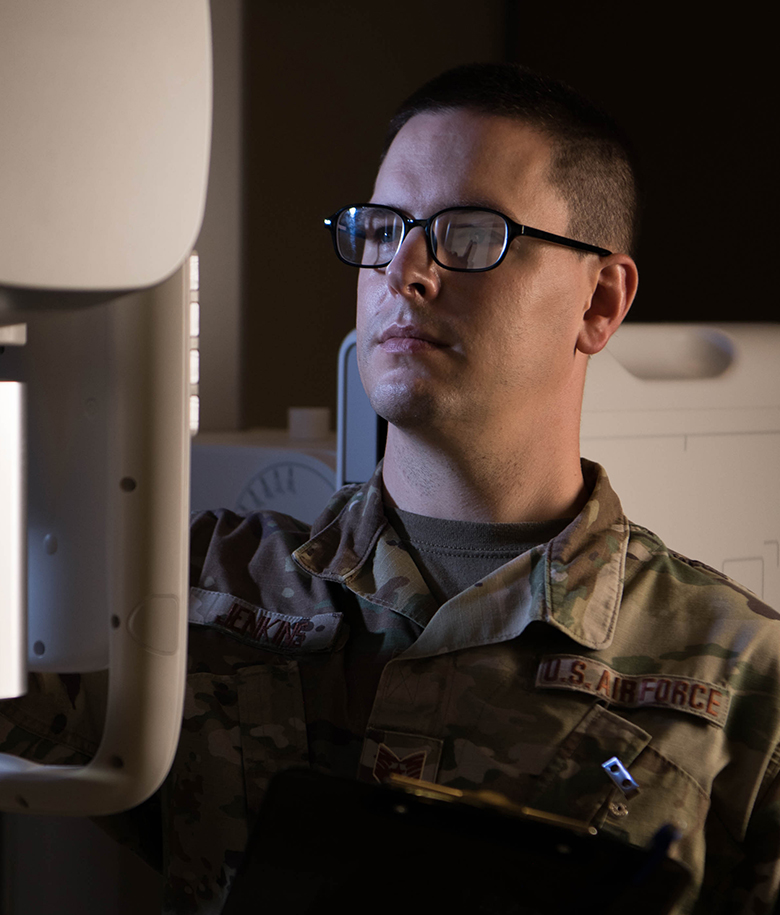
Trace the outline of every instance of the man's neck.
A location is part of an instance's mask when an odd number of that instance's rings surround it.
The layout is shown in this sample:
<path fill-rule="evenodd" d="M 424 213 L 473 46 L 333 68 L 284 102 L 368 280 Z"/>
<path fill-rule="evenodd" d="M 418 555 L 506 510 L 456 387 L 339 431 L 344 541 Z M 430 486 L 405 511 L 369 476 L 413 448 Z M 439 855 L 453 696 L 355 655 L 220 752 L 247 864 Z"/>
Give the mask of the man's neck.
<path fill-rule="evenodd" d="M 543 521 L 577 515 L 587 499 L 580 466 L 578 440 L 540 443 L 539 437 L 522 445 L 482 441 L 433 443 L 429 439 L 389 426 L 383 473 L 386 498 L 399 509 L 419 514 L 446 519 L 500 522 Z"/>

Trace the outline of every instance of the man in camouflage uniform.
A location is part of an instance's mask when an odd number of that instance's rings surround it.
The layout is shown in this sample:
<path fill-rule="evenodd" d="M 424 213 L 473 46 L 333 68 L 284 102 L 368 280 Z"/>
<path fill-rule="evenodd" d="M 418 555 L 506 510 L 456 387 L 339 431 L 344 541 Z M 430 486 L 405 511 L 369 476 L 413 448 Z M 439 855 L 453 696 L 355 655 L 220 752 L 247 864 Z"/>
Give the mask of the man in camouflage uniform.
<path fill-rule="evenodd" d="M 518 803 L 585 821 L 603 833 L 644 847 L 670 821 L 683 832 L 671 852 L 693 875 L 677 913 L 769 913 L 780 881 L 780 625 L 775 613 L 729 578 L 668 550 L 652 533 L 627 521 L 603 469 L 579 458 L 578 423 L 587 358 L 601 350 L 631 305 L 637 281 L 632 251 L 634 192 L 628 156 L 610 123 L 567 90 L 510 67 L 487 66 L 447 73 L 411 98 L 394 121 L 370 208 L 349 208 L 332 220 L 339 257 L 362 267 L 358 288 L 358 344 L 361 373 L 375 409 L 389 420 L 386 459 L 369 483 L 341 490 L 312 528 L 273 513 L 202 513 L 193 520 L 190 661 L 183 730 L 173 770 L 160 794 L 116 824 L 148 848 L 162 821 L 167 912 L 219 913 L 271 775 L 294 764 L 379 784 L 392 771 L 458 788 L 489 788 Z M 77 679 L 39 678 L 40 689 L 7 709 L 1 749 L 47 761 L 84 762 L 96 748 L 100 717 Z M 624 794 L 602 767 L 616 756 L 641 790 Z M 496 237 L 502 225 L 513 227 L 516 237 Z"/>

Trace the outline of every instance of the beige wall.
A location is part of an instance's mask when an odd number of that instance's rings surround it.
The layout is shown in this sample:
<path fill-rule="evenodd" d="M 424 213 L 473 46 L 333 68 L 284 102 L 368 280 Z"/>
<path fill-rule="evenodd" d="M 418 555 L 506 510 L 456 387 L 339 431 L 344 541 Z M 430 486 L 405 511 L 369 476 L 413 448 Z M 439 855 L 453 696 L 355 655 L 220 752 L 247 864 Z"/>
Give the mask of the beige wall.
<path fill-rule="evenodd" d="M 241 276 L 243 175 L 242 160 L 243 114 L 243 69 L 242 64 L 243 0 L 215 0 L 211 3 L 214 91 L 212 145 L 207 204 L 197 248 L 201 261 L 201 386 L 201 427 L 212 431 L 235 429 L 240 426 L 240 358 L 242 280 Z"/>

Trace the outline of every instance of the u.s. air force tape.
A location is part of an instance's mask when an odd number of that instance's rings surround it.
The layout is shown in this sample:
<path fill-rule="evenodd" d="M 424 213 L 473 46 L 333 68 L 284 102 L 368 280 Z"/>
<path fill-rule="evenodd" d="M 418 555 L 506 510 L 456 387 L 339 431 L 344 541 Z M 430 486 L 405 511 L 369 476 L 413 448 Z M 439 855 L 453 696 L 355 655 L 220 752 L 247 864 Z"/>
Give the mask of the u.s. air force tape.
<path fill-rule="evenodd" d="M 588 693 L 615 705 L 625 707 L 655 707 L 675 710 L 698 716 L 722 727 L 726 721 L 731 696 L 725 687 L 697 679 L 665 674 L 625 675 L 592 658 L 573 655 L 550 655 L 543 658 L 538 668 L 536 678 L 536 687 L 565 689 Z"/>
<path fill-rule="evenodd" d="M 273 651 L 296 652 L 311 652 L 328 650 L 334 646 L 342 623 L 342 614 L 337 612 L 318 614 L 308 617 L 290 615 L 264 609 L 229 594 L 191 587 L 189 603 L 189 622 L 221 630 L 259 647 Z"/>

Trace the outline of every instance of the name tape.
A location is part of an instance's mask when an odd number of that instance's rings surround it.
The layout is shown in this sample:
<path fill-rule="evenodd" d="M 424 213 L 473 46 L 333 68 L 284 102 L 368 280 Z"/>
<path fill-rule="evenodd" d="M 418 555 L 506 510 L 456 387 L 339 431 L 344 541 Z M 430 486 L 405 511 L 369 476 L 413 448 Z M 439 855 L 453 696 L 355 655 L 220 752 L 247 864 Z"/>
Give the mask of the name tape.
<path fill-rule="evenodd" d="M 621 707 L 655 707 L 675 710 L 695 715 L 722 727 L 727 719 L 730 697 L 728 689 L 697 679 L 667 675 L 625 675 L 591 658 L 572 655 L 546 656 L 540 663 L 536 677 L 536 687 L 566 689 L 592 694 Z"/>
<path fill-rule="evenodd" d="M 219 629 L 257 646 L 268 650 L 289 652 L 306 652 L 329 650 L 336 641 L 342 621 L 342 614 L 334 612 L 302 617 L 266 610 L 229 594 L 196 588 L 190 588 L 189 622 Z"/>

